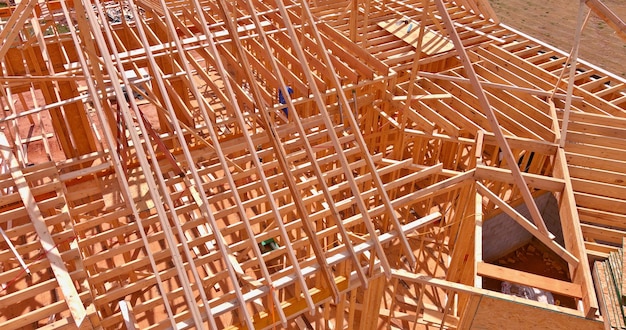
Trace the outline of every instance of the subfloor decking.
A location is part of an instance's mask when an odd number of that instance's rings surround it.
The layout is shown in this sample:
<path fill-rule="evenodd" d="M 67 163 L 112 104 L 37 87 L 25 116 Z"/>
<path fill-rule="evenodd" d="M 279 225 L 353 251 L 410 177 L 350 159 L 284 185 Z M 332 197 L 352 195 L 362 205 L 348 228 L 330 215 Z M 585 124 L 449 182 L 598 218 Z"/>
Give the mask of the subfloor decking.
<path fill-rule="evenodd" d="M 485 0 L 431 1 L 162 1 L 128 0 L 101 2 L 23 1 L 0 12 L 6 18 L 0 37 L 2 96 L 0 122 L 0 328 L 25 329 L 67 328 L 146 329 L 189 328 L 324 328 L 373 329 L 383 327 L 510 328 L 512 319 L 521 329 L 541 327 L 603 329 L 602 312 L 609 310 L 597 297 L 589 261 L 606 259 L 621 247 L 626 227 L 624 131 L 626 127 L 626 81 L 580 61 L 571 71 L 567 54 L 501 25 Z M 509 239 L 483 240 L 483 224 L 504 212 L 562 269 L 558 276 L 483 258 L 482 248 Z M 498 293 L 498 284 L 503 280 L 550 291 L 568 303 L 551 305 Z M 534 199 L 548 192 L 556 198 L 561 238 L 550 233 Z M 517 211 L 523 203 L 530 212 L 525 216 Z"/>

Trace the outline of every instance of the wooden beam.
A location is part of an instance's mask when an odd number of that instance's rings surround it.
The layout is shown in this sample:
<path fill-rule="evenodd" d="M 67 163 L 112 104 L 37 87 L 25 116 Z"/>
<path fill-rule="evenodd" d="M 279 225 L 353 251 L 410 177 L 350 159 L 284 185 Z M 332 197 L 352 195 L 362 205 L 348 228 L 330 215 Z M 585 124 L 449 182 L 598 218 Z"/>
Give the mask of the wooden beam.
<path fill-rule="evenodd" d="M 377 239 L 382 244 L 387 244 L 398 237 L 398 232 L 394 230 L 383 234 L 378 237 L 371 237 L 366 242 L 355 245 L 355 252 L 359 254 L 372 249 Z M 401 227 L 401 232 L 405 235 L 433 222 L 441 219 L 441 213 L 436 212 L 406 224 Z M 251 301 L 265 294 L 269 289 L 266 285 L 262 287 L 254 289 L 244 295 L 246 302 Z M 216 317 L 234 309 L 236 305 L 232 300 L 214 307 Z M 290 275 L 279 278 L 275 280 L 276 288 L 279 289 L 291 284 L 295 283 L 296 279 L 294 275 Z M 336 265 L 350 257 L 347 251 L 336 254 L 328 258 L 328 264 L 332 266 Z M 302 276 L 307 277 L 318 271 L 322 265 L 315 263 L 302 269 Z M 379 275 L 380 262 L 376 262 L 372 272 L 375 276 Z M 357 278 L 356 271 L 351 276 L 351 283 L 355 283 Z M 336 276 L 335 281 L 342 279 Z M 364 269 L 370 268 L 368 264 Z M 329 290 L 324 291 L 329 295 Z"/>
<path fill-rule="evenodd" d="M 528 173 L 523 173 L 522 175 L 530 187 L 554 192 L 559 192 L 563 191 L 565 184 L 563 180 L 551 177 Z M 480 165 L 476 165 L 476 178 L 482 180 L 503 182 L 506 183 L 513 184 L 514 182 L 511 171 L 509 170 L 490 166 Z"/>
<path fill-rule="evenodd" d="M 551 278 L 508 268 L 479 261 L 477 270 L 478 274 L 482 276 L 503 281 L 508 281 L 514 283 L 536 288 L 557 294 L 577 298 L 581 298 L 582 296 L 581 285 Z"/>
<path fill-rule="evenodd" d="M 393 208 L 399 208 L 408 205 L 428 196 L 439 193 L 443 193 L 448 190 L 460 188 L 461 185 L 465 184 L 473 179 L 475 174 L 475 169 L 471 170 L 441 181 L 403 196 L 392 201 Z"/>
<path fill-rule="evenodd" d="M 483 230 L 482 232 L 484 218 L 483 207 L 483 197 L 477 190 L 475 194 L 474 208 L 475 214 L 474 218 L 475 222 L 474 245 L 474 263 L 473 267 L 475 272 L 474 275 L 474 287 L 482 288 L 483 283 L 482 279 L 478 273 L 477 268 L 478 270 L 477 264 L 483 261 L 483 247 Z"/>
<path fill-rule="evenodd" d="M 482 111 L 485 113 L 498 142 L 499 147 L 501 148 L 505 159 L 512 172 L 516 185 L 520 191 L 521 195 L 529 209 L 531 217 L 540 231 L 547 235 L 548 231 L 531 193 L 525 181 L 509 146 L 506 140 L 496 117 L 482 88 L 469 58 L 458 35 L 451 19 L 442 0 L 436 0 L 435 2 L 439 12 L 442 15 L 444 23 L 459 56 L 477 97 Z"/>
<path fill-rule="evenodd" d="M 0 154 L 4 160 L 9 164 L 11 177 L 12 177 L 21 199 L 25 206 L 32 223 L 39 238 L 39 241 L 51 265 L 52 270 L 72 316 L 77 327 L 80 328 L 87 317 L 87 312 L 79 296 L 78 292 L 61 256 L 56 244 L 53 239 L 41 211 L 18 163 L 14 156 L 4 133 L 0 132 Z"/>
<path fill-rule="evenodd" d="M 500 24 L 500 20 L 499 18 L 493 9 L 488 0 L 476 0 L 472 1 L 475 3 L 477 9 L 479 14 L 480 14 L 486 19 L 488 19 L 492 21 L 496 24 Z"/>
<path fill-rule="evenodd" d="M 38 3 L 38 1 L 32 0 L 23 0 L 15 7 L 8 20 L 4 25 L 2 30 L 0 33 L 0 59 L 4 59 L 5 55 L 12 46 L 18 34 L 22 31 L 24 24 L 27 20 L 32 18 L 32 11 Z"/>
<path fill-rule="evenodd" d="M 287 184 L 292 192 L 297 191 L 296 184 L 293 176 L 289 174 L 290 169 L 284 148 L 275 129 L 275 125 L 271 122 L 267 107 L 259 104 L 260 90 L 258 84 L 254 83 L 254 77 L 251 71 L 248 69 L 249 65 L 244 53 L 244 47 L 239 40 L 234 39 L 235 45 L 245 70 L 244 71 L 248 79 L 252 81 L 251 90 L 260 108 L 260 115 L 266 127 L 267 135 L 273 148 L 282 173 L 286 173 Z M 307 235 L 309 235 L 316 257 L 319 261 L 323 255 L 317 256 L 318 253 L 323 253 L 318 241 L 312 231 L 306 210 L 301 199 L 295 198 L 294 200 L 298 214 L 303 222 L 303 226 Z M 279 81 L 283 84 L 282 75 L 274 58 L 268 54 L 268 58 L 272 65 L 273 73 Z M 337 290 L 332 275 L 328 273 L 323 273 L 334 295 L 335 299 L 339 299 Z M 259 160 L 251 140 L 247 139 L 248 147 L 253 156 L 253 161 L 258 169 L 263 167 Z M 259 170 L 259 173 L 265 192 L 271 199 L 271 188 L 267 185 L 264 172 Z M 255 8 L 248 2 L 248 8 L 252 14 L 253 21 L 258 25 L 261 24 Z M 263 43 L 265 51 L 269 51 L 269 45 L 268 40 L 261 28 L 259 28 L 259 34 Z M 219 1 L 219 7 L 224 13 L 225 18 L 231 16 L 227 4 L 223 1 Z M 303 287 L 306 301 L 310 309 L 314 309 L 312 299 L 308 296 L 306 283 Z M 295 268 L 300 272 L 295 256 L 294 251 L 288 249 L 291 261 L 296 263 Z M 284 239 L 289 245 L 289 238 L 283 226 L 279 224 Z M 286 325 L 286 320 L 284 315 L 282 309 L 278 311 L 284 326 Z M 277 215 L 280 215 L 276 206 L 271 202 L 272 211 Z M 227 25 L 232 32 L 235 28 L 233 24 L 227 21 Z M 276 306 L 280 305 L 277 299 L 277 296 L 273 296 Z M 300 133 L 304 133 L 302 125 L 298 126 Z M 359 272 L 363 281 L 364 278 L 363 271 Z M 291 113 L 295 113 L 295 109 L 291 106 Z M 300 275 L 301 286 L 304 281 Z M 309 144 L 308 153 L 312 152 Z M 275 219 L 280 222 L 280 218 Z"/>
<path fill-rule="evenodd" d="M 566 317 L 572 316 L 577 318 L 581 318 L 585 316 L 582 312 L 573 309 L 552 305 L 545 306 L 546 304 L 512 296 L 484 289 L 476 288 L 466 285 L 451 282 L 436 278 L 423 274 L 417 274 L 411 273 L 405 270 L 392 269 L 392 277 L 400 279 L 410 283 L 420 283 L 428 286 L 451 290 L 459 294 L 468 294 L 473 297 L 481 297 L 483 301 L 486 298 L 495 298 L 499 301 L 509 301 L 516 304 L 523 304 L 550 310 Z M 601 328 L 602 322 L 597 322 L 598 328 Z M 470 316 L 475 317 L 471 314 L 465 316 Z M 505 321 L 510 322 L 510 318 Z M 461 322 L 464 323 L 462 318 Z"/>
<path fill-rule="evenodd" d="M 580 261 L 577 269 L 570 267 L 570 274 L 574 283 L 580 283 L 583 291 L 582 302 L 583 300 L 583 310 L 587 318 L 594 318 L 598 308 L 598 302 L 591 276 L 591 272 L 584 249 L 584 239 L 582 234 L 580 221 L 576 207 L 576 202 L 566 161 L 564 149 L 559 148 L 555 157 L 553 172 L 553 176 L 559 178 L 564 179 L 565 184 L 565 188 L 561 194 L 556 194 L 559 205 L 559 211 L 564 237 L 565 247 L 575 255 Z"/>
<path fill-rule="evenodd" d="M 133 216 L 142 243 L 148 250 L 147 257 L 155 277 L 159 292 L 165 295 L 164 285 L 153 254 L 148 251 L 150 245 L 143 222 L 133 198 L 129 185 L 126 179 L 126 172 L 117 153 L 114 152 L 106 155 L 111 159 L 120 191 L 126 211 Z M 96 10 L 82 8 L 82 3 L 78 2 L 75 18 L 77 20 L 80 32 L 87 35 L 89 31 L 97 31 L 85 39 L 93 37 L 96 41 L 95 45 L 100 48 L 100 52 L 104 54 L 108 52 L 101 27 L 97 24 L 98 20 Z M 116 142 L 109 121 L 110 117 L 105 113 L 101 102 L 94 102 L 95 111 L 98 118 L 103 125 L 102 129 L 108 150 L 115 150 Z M 96 84 L 101 86 L 105 85 L 102 73 L 95 65 L 95 77 L 87 74 L 86 79 L 87 88 L 90 95 L 98 95 Z M 95 52 L 77 52 L 78 59 L 80 66 L 85 73 L 93 69 L 88 65 L 85 56 L 88 55 L 92 57 L 93 63 L 100 63 Z M 162 299 L 170 325 L 175 326 L 174 316 L 168 298 Z M 79 43 L 74 25 L 70 24 L 69 27 L 75 44 Z M 96 8 L 101 18 L 106 17 L 100 3 L 96 1 Z M 104 65 L 110 69 L 113 67 L 108 56 L 104 56 Z M 116 93 L 123 94 L 121 87 L 114 82 L 113 86 Z M 70 11 L 64 10 L 68 16 Z M 105 32 L 111 32 L 105 28 Z M 61 5 L 66 5 L 63 1 Z"/>
<path fill-rule="evenodd" d="M 424 95 L 412 95 L 411 97 L 411 101 L 422 100 L 434 100 L 450 98 L 453 96 L 450 94 L 426 94 Z M 399 96 L 393 96 L 392 99 L 394 101 L 404 101 L 408 100 L 406 95 L 401 95 Z"/>
<path fill-rule="evenodd" d="M 182 287 L 187 304 L 197 326 L 202 326 L 203 321 L 188 274 L 184 267 L 184 262 L 177 245 L 173 230 L 169 221 L 169 217 L 178 218 L 170 196 L 166 194 L 159 196 L 160 191 L 165 192 L 167 189 L 161 169 L 158 164 L 158 160 L 153 149 L 138 147 L 134 149 L 138 160 L 144 169 L 152 169 L 156 175 L 145 175 L 146 183 L 149 188 L 149 195 L 152 200 L 160 201 L 162 197 L 165 203 L 153 203 L 160 220 L 165 222 L 162 226 L 165 240 L 170 248 L 172 253 L 171 261 Z M 103 57 L 105 69 L 109 72 L 125 72 L 119 59 L 116 44 L 112 39 L 110 26 L 105 24 L 103 29 L 97 24 L 98 20 L 92 10 L 85 10 L 89 18 L 89 24 L 95 25 L 91 30 L 98 30 L 94 37 L 98 40 L 97 44 L 102 53 L 111 54 L 111 57 L 107 56 Z M 134 145 L 140 147 L 143 143 L 137 128 L 141 131 L 143 136 L 148 136 L 145 126 L 140 120 L 135 125 L 131 111 L 131 106 L 139 118 L 137 104 L 130 98 L 130 104 L 122 101 L 119 105 L 122 119 L 127 126 L 136 128 L 127 130 Z M 180 224 L 177 220 L 173 222 L 184 247 L 183 251 L 190 265 L 192 275 L 198 282 L 198 273 L 190 254 L 184 235 L 180 230 Z M 148 47 L 149 43 L 146 40 L 141 19 L 136 26 L 142 37 L 144 47 Z M 113 79 L 112 84 L 117 95 L 123 95 L 123 91 L 119 80 Z M 132 0 L 129 7 L 130 7 L 134 17 L 140 17 Z M 159 84 L 160 91 L 164 94 L 163 78 L 159 76 L 156 80 Z M 208 304 L 204 290 L 199 290 L 200 296 L 204 304 Z M 148 57 L 153 72 L 157 72 L 154 58 Z M 99 2 L 97 7 L 101 17 L 106 17 Z M 122 80 L 125 85 L 129 85 L 128 78 L 122 74 Z M 167 301 L 166 292 L 160 287 L 163 299 Z M 167 310 L 170 315 L 170 323 L 174 324 L 173 316 L 171 310 Z M 150 255 L 150 248 L 147 244 L 145 247 Z M 169 209 L 169 216 L 165 208 L 166 204 Z M 170 309 L 168 301 L 165 308 Z M 107 42 L 104 38 L 103 31 L 107 37 Z M 111 47 L 113 51 L 108 50 L 107 45 Z M 209 316 L 209 324 L 213 320 Z M 170 104 L 169 110 L 174 111 Z M 161 280 L 156 277 L 157 283 Z M 236 281 L 234 273 L 232 278 Z M 208 311 L 208 305 L 204 308 Z"/>
<path fill-rule="evenodd" d="M 484 88 L 490 88 L 521 92 L 526 93 L 531 95 L 535 95 L 543 97 L 549 97 L 553 96 L 554 98 L 563 99 L 567 99 L 567 94 L 555 93 L 538 89 L 529 88 L 512 85 L 507 85 L 499 83 L 490 82 L 486 81 L 480 81 L 480 85 Z M 464 83 L 470 83 L 470 80 L 468 78 L 458 77 L 450 75 L 437 73 L 426 72 L 420 71 L 419 75 L 433 80 L 447 80 L 455 82 Z M 572 96 L 572 99 L 578 101 L 583 101 L 583 98 L 579 96 Z"/>
<path fill-rule="evenodd" d="M 20 255 L 16 249 L 14 245 L 3 229 L 0 226 L 0 235 L 2 236 L 12 252 L 13 252 L 14 256 L 18 261 L 26 273 L 26 274 L 30 276 L 31 272 L 27 265 L 25 263 L 23 259 Z"/>
<path fill-rule="evenodd" d="M 584 0 L 586 5 L 597 15 L 616 31 L 616 34 L 626 43 L 626 24 L 612 11 L 604 4 L 598 0 Z"/>
<path fill-rule="evenodd" d="M 120 309 L 124 320 L 124 324 L 125 324 L 127 330 L 135 330 L 139 328 L 136 321 L 132 306 L 130 303 L 125 300 L 120 300 L 118 303 Z"/>
<path fill-rule="evenodd" d="M 584 11 L 583 0 L 580 0 L 577 21 L 577 27 L 575 31 L 574 44 L 570 56 L 570 62 L 569 75 L 567 89 L 567 97 L 565 102 L 563 119 L 561 129 L 561 134 L 560 147 L 564 147 L 567 139 L 566 138 L 567 130 L 569 122 L 569 118 L 571 107 L 573 90 L 575 81 L 574 77 L 576 72 L 576 68 L 578 57 L 578 52 L 584 25 Z"/>
<path fill-rule="evenodd" d="M 360 196 L 359 189 L 351 178 L 353 174 L 346 172 L 350 189 L 356 198 L 355 201 L 362 215 L 363 222 L 370 235 L 375 236 L 375 230 L 366 206 Z M 278 4 L 281 14 L 285 23 L 288 28 L 289 35 L 293 44 L 293 48 L 302 64 L 307 68 L 308 62 L 296 35 L 288 13 L 281 1 L 276 4 Z M 315 22 L 306 2 L 302 2 L 302 6 L 305 13 L 305 18 L 309 20 L 315 41 L 317 42 L 320 48 L 320 52 L 324 59 L 324 61 L 330 72 L 334 72 L 333 66 L 319 33 Z M 372 163 L 371 157 L 365 146 L 363 138 L 356 128 L 359 127 L 356 123 L 351 111 L 349 104 L 344 93 L 339 93 L 339 97 L 343 107 L 345 115 L 355 129 L 354 133 L 360 148 L 361 148 L 365 159 Z M 316 85 L 311 83 L 313 79 L 312 75 L 308 70 L 304 70 L 315 100 L 315 104 L 322 115 L 326 127 L 332 127 L 333 124 Z M 348 163 L 338 139 L 337 134 L 334 132 L 329 136 L 339 156 L 339 160 L 343 167 L 347 172 L 348 167 Z M 382 247 L 377 241 L 375 247 L 377 255 L 380 259 L 386 274 L 389 275 L 390 269 L 389 263 Z M 340 90 L 341 85 L 335 75 L 331 73 L 333 85 Z M 414 261 L 415 259 L 409 248 L 407 253 L 410 260 Z M 387 197 L 385 190 L 381 191 L 381 197 Z M 402 234 L 401 239 L 403 238 L 405 249 L 408 245 Z M 380 178 L 375 174 L 374 179 L 380 180 Z M 382 188 L 382 184 L 376 185 Z M 393 211 L 391 215 L 395 218 Z M 374 171 L 374 166 L 370 166 Z"/>
<path fill-rule="evenodd" d="M 620 291 L 622 295 L 622 300 L 623 302 L 625 298 L 626 299 L 626 288 L 626 277 L 625 279 L 623 275 L 622 276 L 621 290 Z M 622 274 L 625 274 L 626 274 L 626 255 L 622 254 L 622 261 L 621 259 L 622 265 L 622 270 L 621 268 Z M 626 235 L 622 240 L 622 249 L 626 248 Z"/>
<path fill-rule="evenodd" d="M 504 212 L 514 220 L 521 226 L 567 262 L 573 267 L 577 266 L 580 261 L 568 251 L 553 241 L 554 237 L 551 233 L 544 233 L 538 230 L 537 227 L 528 220 L 516 210 L 490 190 L 480 183 L 476 182 L 477 188 L 480 193 L 486 196 L 500 208 Z"/>

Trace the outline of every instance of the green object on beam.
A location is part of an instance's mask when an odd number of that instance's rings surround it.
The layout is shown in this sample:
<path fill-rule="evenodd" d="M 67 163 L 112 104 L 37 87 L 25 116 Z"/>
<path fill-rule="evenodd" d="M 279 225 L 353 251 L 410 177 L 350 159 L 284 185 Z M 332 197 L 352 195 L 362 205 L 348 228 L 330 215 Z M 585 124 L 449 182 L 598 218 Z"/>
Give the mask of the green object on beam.
<path fill-rule="evenodd" d="M 261 242 L 262 252 L 264 253 L 278 249 L 278 245 L 274 239 L 272 238 L 271 238 Z"/>

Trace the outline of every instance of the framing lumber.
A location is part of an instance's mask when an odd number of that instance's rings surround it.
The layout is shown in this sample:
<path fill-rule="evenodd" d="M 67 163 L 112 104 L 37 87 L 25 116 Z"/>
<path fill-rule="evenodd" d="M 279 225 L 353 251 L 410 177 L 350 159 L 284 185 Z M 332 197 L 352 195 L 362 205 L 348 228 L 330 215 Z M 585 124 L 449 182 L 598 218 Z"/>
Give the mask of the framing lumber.
<path fill-rule="evenodd" d="M 487 277 L 499 279 L 505 281 L 511 281 L 515 283 L 537 288 L 566 296 L 580 298 L 582 297 L 582 292 L 580 286 L 575 284 L 550 278 L 519 271 L 504 267 L 482 262 L 479 262 L 477 266 L 477 271 L 479 275 Z"/>
<path fill-rule="evenodd" d="M 571 111 L 572 96 L 574 85 L 574 81 L 573 77 L 575 76 L 581 35 L 584 25 L 584 11 L 583 0 L 581 0 L 579 6 L 579 10 L 577 18 L 577 26 L 574 39 L 574 43 L 571 54 L 569 58 L 570 65 L 569 76 L 567 87 L 567 97 L 564 109 L 564 113 L 560 136 L 560 146 L 562 147 L 565 145 L 568 128 L 570 111 Z"/>
<path fill-rule="evenodd" d="M 548 232 L 547 234 L 541 232 L 528 220 L 508 204 L 501 199 L 490 190 L 477 181 L 477 189 L 481 194 L 486 196 L 521 226 L 529 232 L 548 247 L 554 252 L 570 264 L 570 266 L 575 267 L 579 264 L 579 260 L 565 249 L 553 241 L 554 235 Z"/>
<path fill-rule="evenodd" d="M 514 179 L 530 212 L 532 218 L 539 231 L 547 235 L 548 233 L 546 226 L 521 173 L 520 169 L 515 165 L 516 163 L 510 148 L 505 139 L 497 119 L 477 78 L 471 62 L 453 25 L 454 25 L 448 13 L 442 0 L 436 0 L 435 2 L 440 13 L 442 13 L 443 21 L 459 55 L 464 68 L 473 87 L 478 98 L 481 108 L 487 117 L 498 142 L 499 147 L 502 149 L 505 160 L 506 159 L 513 174 Z"/>
<path fill-rule="evenodd" d="M 417 328 L 534 328 L 544 323 L 563 328 L 599 329 L 604 327 L 589 262 L 606 258 L 612 263 L 626 233 L 625 175 L 626 81 L 577 58 L 578 39 L 570 55 L 499 23 L 487 0 L 355 0 L 203 1 L 198 0 L 58 1 L 40 2 L 25 0 L 1 9 L 0 56 L 0 253 L 0 327 L 142 329 L 189 328 Z M 504 254 L 508 237 L 490 236 L 520 227 L 546 252 L 568 280 L 545 277 L 521 261 L 509 269 L 482 251 L 496 246 Z M 498 284 L 505 280 L 567 296 L 560 307 L 498 293 Z M 587 7 L 624 37 L 624 23 L 598 0 L 580 0 L 579 36 L 588 19 L 581 16 Z M 531 216 L 522 216 L 515 208 L 525 203 Z M 490 222 L 501 212 L 514 220 Z M 561 229 L 548 232 L 543 216 L 552 228 L 560 220 Z"/>
<path fill-rule="evenodd" d="M 621 19 L 604 4 L 598 0 L 584 0 L 585 4 L 597 15 L 616 31 L 616 33 L 620 38 L 626 42 L 626 23 Z"/>
<path fill-rule="evenodd" d="M 52 237 L 36 200 L 24 177 L 22 171 L 9 146 L 8 140 L 4 134 L 0 132 L 0 154 L 11 170 L 11 175 L 22 201 L 39 237 L 39 241 L 50 263 L 59 288 L 63 294 L 66 303 L 77 327 L 83 326 L 83 322 L 90 322 L 87 311 L 81 300 L 63 260 Z"/>

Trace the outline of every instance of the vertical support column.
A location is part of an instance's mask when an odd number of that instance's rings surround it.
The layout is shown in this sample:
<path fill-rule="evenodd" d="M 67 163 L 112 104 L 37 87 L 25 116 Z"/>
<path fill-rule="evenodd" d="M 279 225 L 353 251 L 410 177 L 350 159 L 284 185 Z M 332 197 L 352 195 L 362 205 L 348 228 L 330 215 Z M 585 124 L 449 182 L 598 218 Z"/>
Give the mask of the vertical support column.
<path fill-rule="evenodd" d="M 598 302 L 591 275 L 591 272 L 586 252 L 584 248 L 584 241 L 582 233 L 570 176 L 566 161 L 565 151 L 561 148 L 558 148 L 555 160 L 553 174 L 555 178 L 563 179 L 565 183 L 564 191 L 556 196 L 559 203 L 559 214 L 561 218 L 561 225 L 563 229 L 565 248 L 573 254 L 579 260 L 578 267 L 570 267 L 570 275 L 572 282 L 581 285 L 582 293 L 583 311 L 588 318 L 594 317 L 599 307 Z"/>
<path fill-rule="evenodd" d="M 380 276 L 371 280 L 368 288 L 364 290 L 360 322 L 360 329 L 367 330 L 373 330 L 378 329 L 378 320 L 380 312 L 380 307 L 386 285 L 386 277 Z"/>
<path fill-rule="evenodd" d="M 349 24 L 350 24 L 350 40 L 355 43 L 357 42 L 358 28 L 358 9 L 359 1 L 355 0 L 351 0 L 351 8 Z"/>
<path fill-rule="evenodd" d="M 482 288 L 482 277 L 477 275 L 476 271 L 478 262 L 482 262 L 482 239 L 483 211 L 483 197 L 477 190 L 475 193 L 475 202 L 474 206 L 475 214 L 474 247 L 474 287 L 478 288 Z"/>

